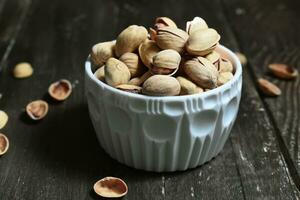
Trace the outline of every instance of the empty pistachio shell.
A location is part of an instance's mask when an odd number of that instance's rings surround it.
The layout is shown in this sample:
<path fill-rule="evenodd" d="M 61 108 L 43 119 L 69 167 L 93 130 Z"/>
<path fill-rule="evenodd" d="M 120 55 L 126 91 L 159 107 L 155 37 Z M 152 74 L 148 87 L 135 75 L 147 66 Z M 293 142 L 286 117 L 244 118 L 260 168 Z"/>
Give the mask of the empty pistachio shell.
<path fill-rule="evenodd" d="M 215 51 L 212 51 L 212 52 L 205 56 L 205 58 L 209 60 L 214 64 L 217 69 L 219 69 L 220 59 L 221 57 L 219 53 Z"/>
<path fill-rule="evenodd" d="M 4 134 L 0 133 L 0 156 L 4 155 L 7 151 L 9 147 L 9 141 L 8 139 Z"/>
<path fill-rule="evenodd" d="M 18 64 L 14 67 L 13 74 L 15 78 L 26 78 L 32 75 L 33 73 L 33 69 L 30 63 L 24 62 Z"/>
<path fill-rule="evenodd" d="M 208 26 L 204 19 L 203 19 L 199 17 L 195 17 L 192 21 L 188 21 L 186 24 L 186 31 L 189 35 L 197 31 L 205 29 L 208 29 Z"/>
<path fill-rule="evenodd" d="M 189 35 L 184 31 L 180 29 L 171 27 L 162 27 L 157 30 L 157 34 L 155 39 L 158 46 L 162 49 L 172 49 L 180 53 L 181 53 L 184 51 L 184 47 L 188 39 Z"/>
<path fill-rule="evenodd" d="M 103 65 L 102 67 L 98 68 L 94 74 L 96 77 L 98 79 L 102 81 L 105 81 L 105 73 L 104 68 L 105 68 Z"/>
<path fill-rule="evenodd" d="M 4 128 L 8 121 L 8 116 L 4 111 L 0 110 L 0 129 Z"/>
<path fill-rule="evenodd" d="M 148 66 L 146 67 L 150 68 L 152 61 L 154 55 L 160 51 L 162 50 L 156 45 L 155 41 L 147 40 L 146 39 L 139 47 L 139 54 L 141 59 L 145 66 Z"/>
<path fill-rule="evenodd" d="M 105 68 L 105 79 L 106 83 L 112 86 L 115 86 L 128 83 L 128 82 L 130 79 L 130 72 L 127 66 L 122 62 L 117 59 L 113 58 L 109 58 L 106 63 Z"/>
<path fill-rule="evenodd" d="M 220 74 L 219 72 L 217 85 L 220 86 L 226 83 L 232 79 L 233 78 L 233 74 L 230 72 L 221 72 Z"/>
<path fill-rule="evenodd" d="M 93 188 L 96 194 L 97 194 L 103 197 L 112 198 L 117 198 L 122 197 L 126 195 L 128 191 L 128 188 L 125 182 L 122 180 L 118 178 L 114 177 L 106 177 L 100 180 L 95 183 Z"/>
<path fill-rule="evenodd" d="M 210 88 L 208 89 L 215 88 L 217 85 L 217 80 L 218 72 L 214 65 L 208 60 L 205 58 L 201 57 L 197 57 L 197 58 L 187 61 L 184 66 L 184 70 L 188 77 L 194 82 L 201 87 L 206 88 Z"/>
<path fill-rule="evenodd" d="M 208 29 L 198 30 L 198 31 L 191 33 L 191 34 L 187 42 L 186 49 L 189 54 L 199 56 L 204 56 L 208 54 L 214 50 L 220 39 L 220 35 L 218 34 L 216 30 L 210 28 Z"/>
<path fill-rule="evenodd" d="M 177 28 L 177 26 L 174 21 L 167 17 L 158 17 L 157 19 L 156 17 L 154 28 L 157 29 L 162 27 L 166 27 L 167 26 Z"/>
<path fill-rule="evenodd" d="M 48 91 L 49 95 L 54 99 L 58 101 L 62 101 L 68 98 L 70 95 L 72 91 L 72 87 L 71 82 L 65 79 L 62 79 L 53 83 L 49 86 Z"/>
<path fill-rule="evenodd" d="M 110 42 L 105 42 L 99 43 L 95 45 L 92 47 L 91 56 L 91 60 L 94 65 L 99 67 L 100 66 L 104 65 L 105 63 L 109 58 L 114 56 L 115 43 L 117 42 L 113 41 L 108 41 Z"/>
<path fill-rule="evenodd" d="M 235 53 L 239 59 L 241 63 L 243 66 L 247 64 L 247 57 L 243 54 L 239 52 L 235 52 Z"/>
<path fill-rule="evenodd" d="M 274 64 L 269 64 L 268 68 L 272 73 L 275 76 L 282 79 L 292 79 L 298 76 L 298 72 L 297 69 L 291 66 L 289 66 L 285 64 L 277 63 L 272 63 Z"/>
<path fill-rule="evenodd" d="M 219 66 L 219 72 L 233 72 L 234 69 L 232 63 L 228 60 L 224 58 L 221 58 Z"/>
<path fill-rule="evenodd" d="M 197 93 L 196 88 L 197 88 L 196 84 L 195 84 L 186 78 L 179 76 L 175 79 L 177 79 L 181 87 L 180 94 L 181 95 L 187 95 Z"/>
<path fill-rule="evenodd" d="M 151 75 L 152 77 L 152 75 L 151 71 L 148 71 L 145 73 L 140 77 L 136 77 L 132 79 L 128 82 L 128 84 L 133 85 L 139 86 L 143 84 L 145 80 L 147 80 Z"/>
<path fill-rule="evenodd" d="M 48 111 L 48 103 L 42 100 L 35 100 L 37 101 L 30 102 L 26 107 L 26 112 L 31 119 L 35 120 L 39 120 L 43 118 L 47 115 Z"/>
<path fill-rule="evenodd" d="M 126 64 L 131 74 L 131 77 L 136 77 L 142 75 L 145 71 L 145 67 L 143 65 L 142 61 L 140 60 L 138 55 L 134 53 L 129 53 L 129 52 L 124 54 L 118 59 L 121 61 Z"/>
<path fill-rule="evenodd" d="M 142 93 L 147 95 L 154 96 L 174 96 L 179 94 L 180 92 L 180 85 L 176 78 L 170 76 L 162 75 L 153 75 L 144 82 L 142 90 Z"/>
<path fill-rule="evenodd" d="M 142 87 L 134 85 L 126 84 L 121 84 L 123 85 L 119 85 L 115 88 L 132 93 L 137 93 L 137 94 L 141 93 Z"/>
<path fill-rule="evenodd" d="M 181 57 L 179 53 L 174 50 L 170 49 L 166 50 L 164 50 L 157 53 L 153 58 L 153 62 L 151 68 L 152 73 L 155 74 L 171 75 L 175 74 L 178 69 L 181 59 Z"/>
<path fill-rule="evenodd" d="M 257 80 L 259 81 L 258 82 L 260 90 L 266 95 L 271 96 L 277 96 L 281 95 L 281 91 L 279 87 L 267 80 L 262 78 L 261 78 Z"/>
<path fill-rule="evenodd" d="M 115 50 L 116 50 L 116 56 L 119 57 L 125 53 L 128 52 L 133 52 L 137 50 L 140 44 L 146 40 L 148 35 L 148 33 L 145 27 L 142 26 L 132 25 L 122 31 L 117 38 Z"/>

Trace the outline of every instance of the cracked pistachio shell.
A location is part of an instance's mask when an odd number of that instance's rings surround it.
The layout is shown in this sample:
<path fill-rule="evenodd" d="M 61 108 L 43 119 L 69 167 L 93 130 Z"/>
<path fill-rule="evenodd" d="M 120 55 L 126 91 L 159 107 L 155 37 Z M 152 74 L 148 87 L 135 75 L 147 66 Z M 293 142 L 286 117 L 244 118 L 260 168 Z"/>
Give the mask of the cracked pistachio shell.
<path fill-rule="evenodd" d="M 96 44 L 92 47 L 91 56 L 91 60 L 94 65 L 99 67 L 100 66 L 104 65 L 107 60 L 111 57 L 114 57 L 115 41 L 107 41 L 109 42 L 104 42 Z"/>
<path fill-rule="evenodd" d="M 220 74 L 222 72 L 230 72 L 232 73 L 234 69 L 232 63 L 228 60 L 224 58 L 221 58 L 221 60 L 219 66 L 219 70 Z"/>
<path fill-rule="evenodd" d="M 154 55 L 160 51 L 162 50 L 156 45 L 155 41 L 149 40 L 145 40 L 139 47 L 139 55 L 142 61 L 146 67 L 150 68 L 151 66 L 152 60 Z"/>
<path fill-rule="evenodd" d="M 197 85 L 195 84 L 191 81 L 184 77 L 180 76 L 179 76 L 175 79 L 177 79 L 181 87 L 180 94 L 181 95 L 187 95 L 196 93 L 196 91 Z"/>
<path fill-rule="evenodd" d="M 153 58 L 153 62 L 151 68 L 152 73 L 155 74 L 171 75 L 175 74 L 178 69 L 181 60 L 181 56 L 180 55 L 177 51 L 170 49 L 166 50 L 164 50 L 157 53 Z"/>
<path fill-rule="evenodd" d="M 204 56 L 208 54 L 214 50 L 220 39 L 220 35 L 218 34 L 216 30 L 210 28 L 208 29 L 198 30 L 198 31 L 191 33 L 191 34 L 187 42 L 186 49 L 189 54 L 199 56 Z"/>
<path fill-rule="evenodd" d="M 147 39 L 148 35 L 147 29 L 144 27 L 143 26 L 131 25 L 122 31 L 117 38 L 116 43 L 115 52 L 117 57 L 119 57 L 125 53 L 128 52 L 134 52 L 138 49 L 139 45 L 145 41 Z"/>
<path fill-rule="evenodd" d="M 103 66 L 99 68 L 98 68 L 94 74 L 96 77 L 98 79 L 102 81 L 105 81 L 105 72 L 104 68 L 106 67 Z"/>
<path fill-rule="evenodd" d="M 199 17 L 195 17 L 192 21 L 188 21 L 186 24 L 186 31 L 189 35 L 197 31 L 205 29 L 208 29 L 208 26 L 204 19 L 203 19 Z"/>
<path fill-rule="evenodd" d="M 176 78 L 170 76 L 162 75 L 153 75 L 144 82 L 142 90 L 142 93 L 151 96 L 174 96 L 179 94 L 180 92 L 180 85 Z"/>
<path fill-rule="evenodd" d="M 126 183 L 121 179 L 116 177 L 106 177 L 102 179 L 101 179 L 94 184 L 93 188 L 96 194 L 97 194 L 102 197 L 107 198 L 111 198 L 109 199 L 116 198 L 120 198 L 126 195 L 128 191 L 128 187 Z"/>
<path fill-rule="evenodd" d="M 107 84 L 114 87 L 118 85 L 125 84 L 130 80 L 130 72 L 127 66 L 122 62 L 115 58 L 109 58 L 107 61 L 104 69 L 105 73 L 105 80 Z"/>
<path fill-rule="evenodd" d="M 142 62 L 137 54 L 128 52 L 128 53 L 123 54 L 119 59 L 121 61 L 126 64 L 131 74 L 131 77 L 135 77 L 140 76 L 145 72 L 145 67 L 144 67 Z"/>
<path fill-rule="evenodd" d="M 212 62 L 215 66 L 218 70 L 219 69 L 220 59 L 221 57 L 219 53 L 215 51 L 212 51 L 212 52 L 205 56 L 205 58 Z"/>
<path fill-rule="evenodd" d="M 218 78 L 217 85 L 220 86 L 226 83 L 232 79 L 233 78 L 233 74 L 230 72 L 221 72 L 223 73 L 219 73 Z"/>
<path fill-rule="evenodd" d="M 211 89 L 216 87 L 217 86 L 217 82 L 218 72 L 214 65 L 207 59 L 202 57 L 198 57 L 187 61 L 184 66 L 184 70 L 188 77 L 194 82 L 201 87 Z"/>
<path fill-rule="evenodd" d="M 171 27 L 162 27 L 157 30 L 157 34 L 155 39 L 158 46 L 162 49 L 172 49 L 180 53 L 184 52 L 184 48 L 189 36 L 186 32 L 180 29 Z"/>
<path fill-rule="evenodd" d="M 169 18 L 167 17 L 160 17 L 156 18 L 154 27 L 157 31 L 158 28 L 165 27 L 172 27 L 177 28 L 177 26 L 175 22 Z"/>
<path fill-rule="evenodd" d="M 136 93 L 137 94 L 141 93 L 142 87 L 134 85 L 126 84 L 121 84 L 123 85 L 119 85 L 115 88 L 132 93 Z"/>

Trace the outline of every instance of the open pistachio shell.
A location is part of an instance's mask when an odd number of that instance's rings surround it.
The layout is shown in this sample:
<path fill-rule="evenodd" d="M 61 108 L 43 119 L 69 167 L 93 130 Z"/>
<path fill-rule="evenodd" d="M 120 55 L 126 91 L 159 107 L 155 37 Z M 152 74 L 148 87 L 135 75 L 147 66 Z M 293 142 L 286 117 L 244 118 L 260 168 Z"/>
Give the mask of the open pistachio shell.
<path fill-rule="evenodd" d="M 62 101 L 68 98 L 72 92 L 72 86 L 70 82 L 71 81 L 65 80 L 67 79 L 62 79 L 53 83 L 49 86 L 48 91 L 49 95 L 54 99 L 58 101 Z"/>
<path fill-rule="evenodd" d="M 158 17 L 157 19 L 156 17 L 154 28 L 157 29 L 163 27 L 172 27 L 177 28 L 177 26 L 174 21 L 167 17 Z"/>
<path fill-rule="evenodd" d="M 113 177 L 106 177 L 100 180 L 95 183 L 93 188 L 96 194 L 97 194 L 100 196 L 108 198 L 118 198 L 122 197 L 126 195 L 128 191 L 128 188 L 125 182 L 119 178 Z"/>
<path fill-rule="evenodd" d="M 174 96 L 179 94 L 180 92 L 180 85 L 176 78 L 170 76 L 162 75 L 153 75 L 144 82 L 142 90 L 142 93 L 151 96 Z"/>
<path fill-rule="evenodd" d="M 125 84 L 130 80 L 130 72 L 128 68 L 124 63 L 119 60 L 115 58 L 109 58 L 106 63 L 104 70 L 105 70 L 105 80 L 107 84 L 114 87 L 118 85 Z"/>
<path fill-rule="evenodd" d="M 221 56 L 220 55 L 218 52 L 214 51 L 212 51 L 212 52 L 205 56 L 205 58 L 212 62 L 215 66 L 218 70 L 219 69 L 220 61 Z"/>
<path fill-rule="evenodd" d="M 42 100 L 37 100 L 30 102 L 26 107 L 26 112 L 31 119 L 34 120 L 39 120 L 43 118 L 47 115 L 48 111 L 48 103 Z"/>
<path fill-rule="evenodd" d="M 9 141 L 8 139 L 4 134 L 0 133 L 0 156 L 4 155 L 7 151 L 9 148 Z"/>
<path fill-rule="evenodd" d="M 199 17 L 195 17 L 192 21 L 188 21 L 186 24 L 186 31 L 189 35 L 199 30 L 208 29 L 208 26 L 204 19 L 203 19 Z"/>
<path fill-rule="evenodd" d="M 152 61 L 154 55 L 160 51 L 162 50 L 156 45 L 155 41 L 149 40 L 145 40 L 139 47 L 139 55 L 142 61 L 146 67 L 150 68 Z"/>
<path fill-rule="evenodd" d="M 143 64 L 141 60 L 140 60 L 138 55 L 137 54 L 128 52 L 128 53 L 123 54 L 119 59 L 121 61 L 126 64 L 131 74 L 131 77 L 135 77 L 140 76 L 146 71 L 146 69 Z"/>
<path fill-rule="evenodd" d="M 153 60 L 151 68 L 152 73 L 155 74 L 171 75 L 175 74 L 178 69 L 181 59 L 181 57 L 179 53 L 174 50 L 170 49 L 166 50 L 164 50 L 157 53 L 153 58 Z"/>
<path fill-rule="evenodd" d="M 91 60 L 94 65 L 98 67 L 102 66 L 110 57 L 114 57 L 115 43 L 117 42 L 113 41 L 109 41 L 107 42 L 103 42 L 96 44 L 92 47 L 91 56 Z"/>

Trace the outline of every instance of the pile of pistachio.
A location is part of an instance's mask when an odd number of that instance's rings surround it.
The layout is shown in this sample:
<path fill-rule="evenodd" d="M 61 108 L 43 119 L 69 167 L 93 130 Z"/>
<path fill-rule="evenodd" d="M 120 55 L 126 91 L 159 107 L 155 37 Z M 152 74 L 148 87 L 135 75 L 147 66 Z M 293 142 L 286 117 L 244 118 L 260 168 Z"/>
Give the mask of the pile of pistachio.
<path fill-rule="evenodd" d="M 187 22 L 186 31 L 179 29 L 175 23 L 170 18 L 164 17 L 158 17 L 155 21 L 154 28 L 150 28 L 148 33 L 147 29 L 142 26 L 132 25 L 123 30 L 118 36 L 116 41 L 111 41 L 99 43 L 93 46 L 90 56 L 95 72 L 95 76 L 100 80 L 111 86 L 121 90 L 136 93 L 152 96 L 166 96 L 187 95 L 205 92 L 222 85 L 229 81 L 233 77 L 234 69 L 232 63 L 228 60 L 224 58 L 215 50 L 220 41 L 220 36 L 216 30 L 209 28 L 206 22 L 202 18 L 196 17 L 191 21 Z"/>

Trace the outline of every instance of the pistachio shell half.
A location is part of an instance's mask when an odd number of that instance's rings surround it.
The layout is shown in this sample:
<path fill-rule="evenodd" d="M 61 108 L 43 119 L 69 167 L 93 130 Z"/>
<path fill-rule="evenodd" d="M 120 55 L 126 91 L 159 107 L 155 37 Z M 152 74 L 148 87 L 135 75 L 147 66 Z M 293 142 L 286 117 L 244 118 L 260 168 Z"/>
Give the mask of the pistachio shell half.
<path fill-rule="evenodd" d="M 146 67 L 150 68 L 152 61 L 154 55 L 160 51 L 162 50 L 156 45 L 155 41 L 149 40 L 145 40 L 139 47 L 139 54 L 142 61 Z"/>
<path fill-rule="evenodd" d="M 199 56 L 204 56 L 208 54 L 214 50 L 220 39 L 220 35 L 217 32 L 217 31 L 211 28 L 207 29 L 199 30 L 198 31 L 191 33 L 191 34 L 187 42 L 186 49 L 189 54 Z"/>
<path fill-rule="evenodd" d="M 216 87 L 217 86 L 217 82 L 218 72 L 214 65 L 207 59 L 202 57 L 198 57 L 193 59 L 186 62 L 184 66 L 184 70 L 188 77 L 194 82 L 201 87 L 211 89 Z"/>
<path fill-rule="evenodd" d="M 102 81 L 105 81 L 105 72 L 104 68 L 106 67 L 103 66 L 99 68 L 98 68 L 94 74 L 96 77 L 98 79 Z"/>
<path fill-rule="evenodd" d="M 153 75 L 144 82 L 142 90 L 142 93 L 147 95 L 154 96 L 174 96 L 179 94 L 180 92 L 180 85 L 176 78 L 170 76 L 162 75 Z"/>
<path fill-rule="evenodd" d="M 179 53 L 174 50 L 170 49 L 166 50 L 164 50 L 157 53 L 153 58 L 152 66 L 151 67 L 151 71 L 154 75 L 155 74 L 171 75 L 175 74 L 178 69 L 181 59 L 181 57 Z"/>
<path fill-rule="evenodd" d="M 8 121 L 8 116 L 4 111 L 0 110 L 0 129 L 4 128 Z"/>
<path fill-rule="evenodd" d="M 8 139 L 4 134 L 0 133 L 0 156 L 4 155 L 7 151 L 9 147 L 9 141 Z"/>
<path fill-rule="evenodd" d="M 93 188 L 96 194 L 97 194 L 103 197 L 112 198 L 117 198 L 122 197 L 126 195 L 128 191 L 128 188 L 125 182 L 119 178 L 113 177 L 106 177 L 100 180 L 95 183 Z"/>
<path fill-rule="evenodd" d="M 143 65 L 142 61 L 140 60 L 138 55 L 137 54 L 128 52 L 128 53 L 123 54 L 119 59 L 121 61 L 126 64 L 131 74 L 131 77 L 135 77 L 140 76 L 146 71 L 144 66 Z"/>
<path fill-rule="evenodd" d="M 68 98 L 72 92 L 72 86 L 70 82 L 71 81 L 65 80 L 67 79 L 62 79 L 53 83 L 49 86 L 48 91 L 49 95 L 54 99 L 58 101 L 62 101 Z"/>
<path fill-rule="evenodd" d="M 91 60 L 94 65 L 98 67 L 103 65 L 110 57 L 114 57 L 115 43 L 117 42 L 113 41 L 109 41 L 107 42 L 103 42 L 96 44 L 92 47 L 91 56 Z"/>
<path fill-rule="evenodd" d="M 156 18 L 154 27 L 157 31 L 158 28 L 165 27 L 172 27 L 177 28 L 177 26 L 174 21 L 167 17 L 159 17 L 157 18 Z"/>
<path fill-rule="evenodd" d="M 47 115 L 48 111 L 48 103 L 42 100 L 35 100 L 37 101 L 30 102 L 26 107 L 26 112 L 31 119 L 35 120 L 39 120 L 43 118 Z"/>
<path fill-rule="evenodd" d="M 162 27 L 157 30 L 157 34 L 155 39 L 157 43 L 158 46 L 162 49 L 172 49 L 180 53 L 181 53 L 184 51 L 184 47 L 188 39 L 189 35 L 184 31 L 180 29 L 172 27 Z"/>
<path fill-rule="evenodd" d="M 205 29 L 208 29 L 208 26 L 204 19 L 203 19 L 199 17 L 195 17 L 192 21 L 188 21 L 186 24 L 186 31 L 189 35 L 197 31 Z"/>
<path fill-rule="evenodd" d="M 104 71 L 105 69 L 105 80 L 107 84 L 114 87 L 118 85 L 125 84 L 130 80 L 130 72 L 128 68 L 124 63 L 119 60 L 115 58 L 109 58 L 106 63 L 105 66 Z"/>
<path fill-rule="evenodd" d="M 142 87 L 134 85 L 126 84 L 121 84 L 123 85 L 119 85 L 115 88 L 132 93 L 136 93 L 137 94 L 141 93 Z"/>
<path fill-rule="evenodd" d="M 142 26 L 132 25 L 122 31 L 117 38 L 115 50 L 116 56 L 119 57 L 125 53 L 128 52 L 134 52 L 138 49 L 139 45 L 147 39 L 148 33 L 146 28 Z"/>

